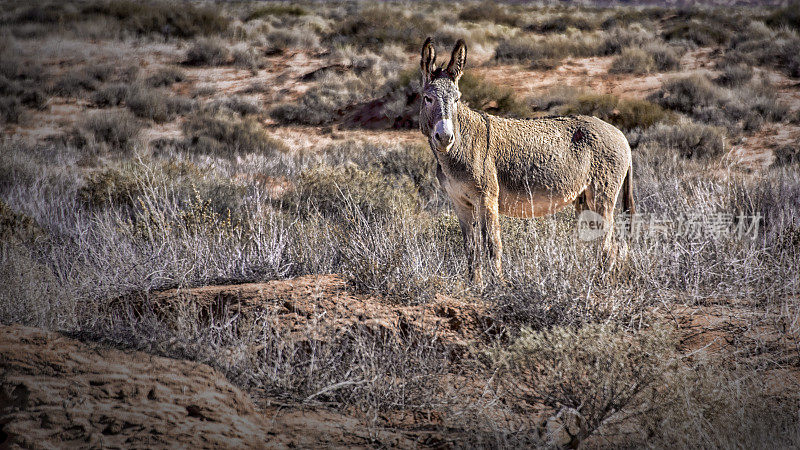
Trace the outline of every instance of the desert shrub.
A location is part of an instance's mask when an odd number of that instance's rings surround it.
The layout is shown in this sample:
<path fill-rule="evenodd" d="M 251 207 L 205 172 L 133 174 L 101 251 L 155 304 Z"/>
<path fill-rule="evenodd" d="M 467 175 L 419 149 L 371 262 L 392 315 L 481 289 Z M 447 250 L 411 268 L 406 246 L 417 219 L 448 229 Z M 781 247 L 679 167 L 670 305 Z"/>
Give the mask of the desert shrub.
<path fill-rule="evenodd" d="M 519 22 L 519 16 L 508 11 L 505 5 L 489 2 L 484 2 L 466 8 L 461 11 L 458 16 L 460 20 L 476 22 L 485 21 L 512 26 L 517 26 Z"/>
<path fill-rule="evenodd" d="M 636 128 L 647 128 L 657 123 L 671 118 L 669 113 L 659 106 L 645 100 L 635 99 L 622 99 L 610 94 L 586 94 L 578 97 L 558 110 L 563 114 L 579 114 L 595 116 L 611 123 L 625 130 Z"/>
<path fill-rule="evenodd" d="M 138 117 L 152 120 L 158 123 L 166 122 L 175 118 L 179 114 L 184 114 L 189 112 L 193 109 L 194 105 L 193 101 L 185 97 L 173 96 L 161 90 L 144 87 L 135 87 L 129 91 L 126 101 L 128 109 Z"/>
<path fill-rule="evenodd" d="M 146 84 L 153 87 L 167 87 L 177 82 L 185 81 L 187 79 L 184 71 L 176 67 L 164 67 L 159 69 L 146 79 Z"/>
<path fill-rule="evenodd" d="M 692 75 L 668 80 L 662 85 L 662 89 L 653 96 L 662 106 L 689 114 L 695 119 L 734 130 L 742 129 L 747 130 L 757 129 L 766 120 L 773 121 L 782 120 L 788 112 L 788 107 L 779 101 L 773 88 L 767 82 L 753 83 L 728 89 L 715 85 L 706 75 Z"/>
<path fill-rule="evenodd" d="M 556 85 L 550 87 L 543 92 L 534 95 L 526 99 L 530 106 L 536 111 L 548 111 L 557 114 L 555 109 L 565 104 L 575 102 L 578 97 L 584 95 L 585 91 L 577 87 L 560 85 Z"/>
<path fill-rule="evenodd" d="M 570 13 L 564 14 L 548 15 L 532 23 L 528 24 L 523 28 L 527 31 L 539 33 L 562 33 L 571 28 L 583 31 L 592 31 L 601 28 L 601 17 L 597 15 L 589 15 Z"/>
<path fill-rule="evenodd" d="M 128 85 L 124 83 L 114 83 L 105 85 L 93 93 L 92 98 L 93 103 L 99 107 L 111 107 L 121 105 L 126 99 L 130 89 Z"/>
<path fill-rule="evenodd" d="M 183 126 L 184 133 L 188 140 L 185 145 L 187 150 L 196 153 L 215 154 L 228 157 L 243 153 L 259 153 L 268 155 L 285 151 L 286 147 L 282 142 L 270 137 L 261 124 L 255 119 L 251 117 L 242 118 L 233 113 L 221 111 L 217 112 L 201 111 L 188 117 Z"/>
<path fill-rule="evenodd" d="M 681 58 L 678 47 L 669 45 L 658 41 L 647 43 L 642 49 L 650 55 L 654 61 L 655 67 L 658 71 L 668 71 L 677 70 L 679 67 Z"/>
<path fill-rule="evenodd" d="M 631 47 L 638 47 L 640 48 L 654 40 L 654 34 L 639 24 L 635 24 L 630 26 L 622 28 L 614 28 L 606 31 L 598 36 L 599 46 L 596 54 L 601 55 L 606 55 L 617 54 L 623 51 L 623 49 Z"/>
<path fill-rule="evenodd" d="M 725 93 L 717 87 L 704 75 L 691 75 L 667 80 L 663 85 L 661 91 L 658 95 L 660 99 L 659 102 L 662 106 L 683 112 L 690 113 L 698 106 L 715 106 L 721 104 L 725 101 Z"/>
<path fill-rule="evenodd" d="M 236 95 L 232 96 L 227 96 L 224 98 L 213 102 L 204 108 L 208 111 L 218 111 L 223 108 L 243 116 L 250 115 L 258 115 L 261 111 L 260 106 L 239 96 Z"/>
<path fill-rule="evenodd" d="M 116 151 L 126 153 L 132 151 L 141 130 L 142 126 L 136 117 L 127 110 L 121 111 L 98 111 L 90 114 L 77 124 L 73 130 L 70 137 L 73 143 L 78 147 L 97 151 Z"/>
<path fill-rule="evenodd" d="M 721 156 L 726 149 L 724 131 L 717 127 L 685 121 L 675 124 L 658 124 L 645 131 L 639 141 L 639 146 L 659 149 L 674 150 L 680 155 L 687 158 L 711 158 Z"/>
<path fill-rule="evenodd" d="M 207 65 L 215 66 L 229 63 L 231 58 L 230 51 L 222 43 L 213 39 L 203 38 L 194 42 L 191 47 L 187 50 L 186 57 L 184 63 L 190 65 L 198 66 Z"/>
<path fill-rule="evenodd" d="M 140 184 L 140 174 L 136 171 L 135 166 L 124 166 L 120 168 L 113 167 L 93 172 L 88 175 L 84 185 L 78 191 L 78 196 L 81 202 L 88 207 L 93 208 L 108 206 L 123 206 L 134 207 L 137 196 L 141 193 Z"/>
<path fill-rule="evenodd" d="M 560 438 L 555 436 L 550 439 L 566 441 L 557 444 L 574 447 L 594 433 L 608 420 L 617 414 L 623 415 L 637 408 L 645 397 L 663 384 L 665 369 L 674 363 L 675 344 L 667 331 L 657 328 L 635 332 L 627 332 L 612 325 L 587 324 L 576 329 L 571 327 L 557 327 L 544 331 L 522 330 L 520 336 L 506 348 L 496 348 L 492 354 L 495 366 L 503 374 L 500 378 L 505 396 L 530 407 L 541 404 L 558 414 L 553 418 L 561 423 L 567 435 Z M 567 421 L 575 422 L 569 427 L 565 426 Z"/>
<path fill-rule="evenodd" d="M 264 18 L 271 16 L 300 16 L 307 15 L 308 11 L 302 7 L 288 4 L 268 4 L 270 5 L 259 6 L 248 13 L 245 19 L 247 21 Z"/>
<path fill-rule="evenodd" d="M 645 431 L 647 445 L 676 447 L 731 448 L 735 447 L 754 448 L 776 447 L 793 448 L 800 444 L 797 413 L 798 405 L 796 396 L 776 394 L 773 389 L 776 384 L 767 381 L 770 377 L 761 370 L 752 366 L 732 364 L 721 360 L 719 356 L 702 353 L 665 374 L 663 386 L 651 401 L 650 407 L 641 416 L 638 422 Z"/>
<path fill-rule="evenodd" d="M 627 47 L 619 55 L 614 58 L 609 69 L 609 73 L 620 73 L 643 74 L 651 72 L 655 67 L 655 62 L 652 56 L 646 50 L 635 47 Z"/>
<path fill-rule="evenodd" d="M 261 57 L 255 49 L 251 47 L 236 47 L 232 53 L 232 57 L 234 66 L 249 69 L 254 71 L 263 67 L 263 63 Z"/>
<path fill-rule="evenodd" d="M 0 117 L 4 123 L 19 123 L 24 116 L 25 111 L 19 99 L 15 97 L 0 97 Z"/>
<path fill-rule="evenodd" d="M 388 149 L 374 164 L 384 175 L 401 178 L 407 177 L 416 189 L 419 197 L 423 200 L 431 198 L 439 188 L 438 184 L 435 180 L 435 173 L 436 161 L 431 156 L 431 149 L 426 145 L 410 145 Z"/>
<path fill-rule="evenodd" d="M 544 37 L 532 36 L 521 36 L 501 41 L 496 48 L 494 56 L 495 60 L 502 62 L 508 62 L 529 63 L 538 68 L 549 68 L 557 66 L 565 57 L 579 57 L 591 56 L 601 52 L 602 43 L 596 36 L 588 35 L 569 36 L 561 34 L 555 34 Z"/>
<path fill-rule="evenodd" d="M 343 108 L 364 100 L 363 84 L 360 80 L 352 78 L 327 80 L 311 88 L 295 103 L 285 103 L 272 108 L 269 113 L 272 118 L 284 123 L 298 123 L 312 125 L 319 125 L 333 122 L 339 117 Z"/>
<path fill-rule="evenodd" d="M 312 49 L 319 46 L 319 37 L 317 33 L 310 29 L 306 28 L 294 28 L 290 29 L 277 29 L 267 32 L 263 38 L 263 43 L 267 53 L 279 53 L 291 49 Z"/>
<path fill-rule="evenodd" d="M 781 8 L 777 8 L 769 14 L 765 20 L 766 24 L 773 28 L 788 27 L 800 31 L 800 2 L 794 1 Z"/>
<path fill-rule="evenodd" d="M 462 94 L 462 100 L 472 108 L 483 110 L 502 116 L 522 118 L 529 117 L 532 113 L 525 103 L 517 98 L 517 96 L 513 89 L 500 86 L 493 83 L 477 75 L 466 72 L 459 81 L 459 89 Z"/>
<path fill-rule="evenodd" d="M 190 38 L 199 35 L 209 35 L 222 33 L 228 29 L 230 19 L 220 14 L 220 9 L 210 5 L 206 6 L 188 3 L 177 6 L 172 2 L 166 1 L 148 1 L 142 2 L 130 0 L 114 0 L 110 1 L 92 1 L 82 9 L 83 15 L 95 15 L 113 17 L 126 29 L 139 34 L 149 34 L 153 33 L 184 38 Z"/>
<path fill-rule="evenodd" d="M 800 148 L 796 145 L 784 145 L 779 147 L 773 151 L 774 158 L 773 165 L 776 166 L 782 166 L 800 163 Z"/>
<path fill-rule="evenodd" d="M 11 207 L 0 199 L 0 241 L 6 243 L 14 241 L 18 242 L 29 243 L 38 238 L 45 237 L 45 231 L 28 215 L 14 211 Z"/>
<path fill-rule="evenodd" d="M 49 93 L 65 97 L 76 97 L 87 91 L 93 91 L 98 88 L 98 83 L 96 79 L 87 73 L 75 71 L 77 72 L 70 72 L 57 79 L 49 89 Z"/>
<path fill-rule="evenodd" d="M 717 45 L 727 43 L 731 37 L 731 32 L 718 24 L 692 20 L 692 21 L 675 24 L 663 32 L 663 37 L 668 41 L 687 40 L 695 43 L 701 46 Z"/>
<path fill-rule="evenodd" d="M 392 43 L 400 44 L 407 49 L 416 49 L 425 38 L 435 33 L 440 24 L 424 12 L 412 13 L 403 9 L 394 9 L 387 6 L 371 7 L 363 9 L 345 19 L 329 38 L 334 43 L 349 43 L 378 50 L 385 45 Z"/>
<path fill-rule="evenodd" d="M 387 178 L 374 169 L 362 169 L 351 163 L 341 167 L 333 167 L 325 165 L 311 168 L 302 172 L 298 180 L 296 205 L 305 209 L 320 212 L 327 215 L 339 217 L 353 211 L 347 208 L 351 207 L 368 215 L 376 214 L 380 215 L 390 213 L 399 209 L 416 207 L 416 198 L 413 187 L 407 178 Z"/>
<path fill-rule="evenodd" d="M 0 96 L 8 98 L 16 97 L 22 105 L 35 109 L 41 110 L 45 108 L 47 104 L 47 97 L 40 87 L 31 81 L 13 81 L 9 80 L 4 76 L 0 75 Z"/>
<path fill-rule="evenodd" d="M 749 82 L 753 77 L 753 68 L 745 64 L 729 64 L 724 66 L 720 75 L 713 81 L 724 86 L 741 86 Z"/>

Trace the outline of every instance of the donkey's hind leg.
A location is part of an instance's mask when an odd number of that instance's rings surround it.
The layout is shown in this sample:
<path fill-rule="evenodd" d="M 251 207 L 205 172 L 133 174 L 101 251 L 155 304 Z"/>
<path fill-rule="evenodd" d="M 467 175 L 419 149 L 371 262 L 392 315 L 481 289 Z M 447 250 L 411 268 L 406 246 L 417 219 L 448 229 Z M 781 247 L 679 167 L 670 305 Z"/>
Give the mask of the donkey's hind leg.
<path fill-rule="evenodd" d="M 604 232 L 601 244 L 599 248 L 599 253 L 601 265 L 608 269 L 613 267 L 619 252 L 619 247 L 614 238 L 615 227 L 614 220 L 615 197 L 600 195 L 595 198 L 592 206 L 593 211 L 602 217 L 603 222 L 602 226 Z"/>

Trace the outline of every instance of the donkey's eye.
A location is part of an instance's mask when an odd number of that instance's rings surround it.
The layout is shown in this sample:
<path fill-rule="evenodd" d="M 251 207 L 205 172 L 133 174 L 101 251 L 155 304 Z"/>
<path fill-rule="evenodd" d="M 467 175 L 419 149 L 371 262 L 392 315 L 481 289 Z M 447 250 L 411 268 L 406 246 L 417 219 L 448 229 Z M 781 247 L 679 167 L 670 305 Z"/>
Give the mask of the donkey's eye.
<path fill-rule="evenodd" d="M 431 103 L 433 101 L 431 97 L 427 96 L 424 96 L 424 101 L 427 103 Z"/>

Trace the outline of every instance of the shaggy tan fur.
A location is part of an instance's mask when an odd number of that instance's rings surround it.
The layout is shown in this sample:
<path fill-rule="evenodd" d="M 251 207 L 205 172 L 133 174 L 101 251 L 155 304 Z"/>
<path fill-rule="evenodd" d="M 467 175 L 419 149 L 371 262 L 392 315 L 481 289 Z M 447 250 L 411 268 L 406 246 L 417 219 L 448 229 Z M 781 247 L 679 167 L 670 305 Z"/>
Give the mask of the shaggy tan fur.
<path fill-rule="evenodd" d="M 461 102 L 458 85 L 466 60 L 466 47 L 463 41 L 457 42 L 447 69 L 435 68 L 435 52 L 429 38 L 423 47 L 421 64 L 423 79 L 423 103 L 420 114 L 421 131 L 428 137 L 438 163 L 437 176 L 441 185 L 453 201 L 464 237 L 469 269 L 474 282 L 481 282 L 481 271 L 477 244 L 486 241 L 495 273 L 502 276 L 501 262 L 502 248 L 498 214 L 527 218 L 551 214 L 572 203 L 578 214 L 587 208 L 603 217 L 605 234 L 601 249 L 607 258 L 613 254 L 613 214 L 617 196 L 622 188 L 624 208 L 630 213 L 634 212 L 631 172 L 631 151 L 625 136 L 615 127 L 595 117 L 581 116 L 553 117 L 522 120 L 502 118 L 472 110 Z"/>

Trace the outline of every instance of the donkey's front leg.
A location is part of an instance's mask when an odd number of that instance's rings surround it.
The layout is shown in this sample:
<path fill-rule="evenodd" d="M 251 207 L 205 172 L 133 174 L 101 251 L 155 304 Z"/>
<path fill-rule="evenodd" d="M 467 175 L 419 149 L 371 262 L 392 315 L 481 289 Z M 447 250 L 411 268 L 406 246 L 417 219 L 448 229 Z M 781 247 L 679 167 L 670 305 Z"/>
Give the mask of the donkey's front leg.
<path fill-rule="evenodd" d="M 472 205 L 463 205 L 456 202 L 455 207 L 464 242 L 464 247 L 467 260 L 467 278 L 471 280 L 475 285 L 480 285 L 482 281 L 482 268 L 479 245 L 480 241 L 475 234 L 480 230 L 476 225 L 477 217 L 475 209 Z"/>
<path fill-rule="evenodd" d="M 485 245 L 488 249 L 489 255 L 494 273 L 498 278 L 503 279 L 502 266 L 501 268 L 502 248 L 501 233 L 499 221 L 499 212 L 498 197 L 493 195 L 486 195 L 481 200 L 481 206 L 479 215 L 482 223 L 482 234 Z"/>

